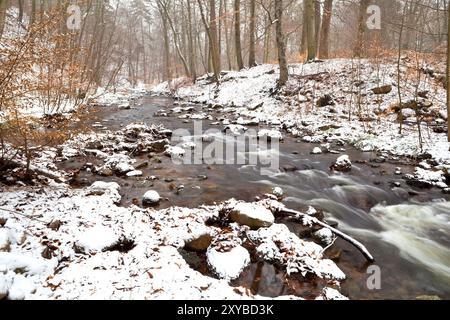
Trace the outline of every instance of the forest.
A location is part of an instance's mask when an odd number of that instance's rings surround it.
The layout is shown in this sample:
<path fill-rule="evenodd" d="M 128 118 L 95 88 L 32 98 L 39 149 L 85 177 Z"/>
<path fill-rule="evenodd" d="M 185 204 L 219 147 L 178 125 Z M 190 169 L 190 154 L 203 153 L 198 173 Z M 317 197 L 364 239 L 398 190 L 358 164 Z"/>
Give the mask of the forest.
<path fill-rule="evenodd" d="M 292 300 L 450 300 L 450 0 L 0 0 L 0 300 L 9 300 Z"/>

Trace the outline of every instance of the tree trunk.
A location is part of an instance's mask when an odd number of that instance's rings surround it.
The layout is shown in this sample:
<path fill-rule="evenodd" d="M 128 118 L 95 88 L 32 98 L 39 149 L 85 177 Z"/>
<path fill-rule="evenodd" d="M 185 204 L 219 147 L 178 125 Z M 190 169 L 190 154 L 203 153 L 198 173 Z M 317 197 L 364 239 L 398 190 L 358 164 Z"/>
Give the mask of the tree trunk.
<path fill-rule="evenodd" d="M 450 23 L 447 22 L 447 30 L 448 28 L 447 35 L 447 112 L 448 132 L 448 140 L 450 143 Z M 450 19 L 450 2 L 448 5 L 448 10 L 447 8 L 448 14 L 447 19 Z"/>
<path fill-rule="evenodd" d="M 18 0 L 19 13 L 18 16 L 18 20 L 21 24 L 23 21 L 24 11 L 23 0 Z"/>
<path fill-rule="evenodd" d="M 319 0 L 315 0 L 314 3 L 314 11 L 315 31 L 314 35 L 315 37 L 316 53 L 319 46 L 320 37 L 321 21 L 321 5 Z"/>
<path fill-rule="evenodd" d="M 256 38 L 256 0 L 250 0 L 250 28 L 249 32 L 250 36 L 249 57 L 249 67 L 253 67 L 257 65 L 256 62 L 256 47 L 255 49 L 256 43 L 255 44 Z"/>
<path fill-rule="evenodd" d="M 195 46 L 194 45 L 192 29 L 192 17 L 191 4 L 191 0 L 187 0 L 187 4 L 188 24 L 188 41 L 189 61 L 191 78 L 192 78 L 195 83 L 195 81 L 197 77 L 196 64 Z"/>
<path fill-rule="evenodd" d="M 358 29 L 356 45 L 354 49 L 354 56 L 360 58 L 362 55 L 363 50 L 365 45 L 364 40 L 366 29 L 366 23 L 365 18 L 369 2 L 369 0 L 360 0 L 359 14 L 358 23 Z"/>
<path fill-rule="evenodd" d="M 219 83 L 220 74 L 220 70 L 215 67 L 219 66 L 217 64 L 217 60 L 215 64 L 214 62 L 215 56 L 217 53 L 214 48 L 215 48 L 215 40 L 211 30 L 211 26 L 207 22 L 203 6 L 201 0 L 197 0 L 198 3 L 202 20 L 205 28 L 207 37 L 208 37 L 209 43 L 210 54 L 213 60 L 213 63 L 214 79 L 217 84 Z M 215 2 L 214 0 L 210 0 L 210 5 L 215 8 Z M 211 12 L 210 16 L 212 20 L 213 14 Z M 214 21 L 209 21 L 211 23 Z"/>
<path fill-rule="evenodd" d="M 164 59 L 165 69 L 164 80 L 169 81 L 170 81 L 171 77 L 170 62 L 170 47 L 168 30 L 167 19 L 165 15 L 161 12 L 161 16 L 163 29 L 164 47 Z"/>
<path fill-rule="evenodd" d="M 179 41 L 179 36 L 176 30 L 172 20 L 170 16 L 166 5 L 162 1 L 158 1 L 159 6 L 160 4 L 161 10 L 162 10 L 161 15 L 165 14 L 168 22 L 173 34 L 173 39 L 176 50 L 179 57 L 182 62 L 185 72 L 185 74 L 188 78 L 190 75 L 190 73 L 187 61 L 182 52 L 180 48 Z"/>
<path fill-rule="evenodd" d="M 329 57 L 329 34 L 332 15 L 333 5 L 333 0 L 326 0 L 324 10 L 321 30 L 320 37 L 319 54 L 319 58 L 324 59 L 328 59 Z"/>
<path fill-rule="evenodd" d="M 306 56 L 307 54 L 308 49 L 307 46 L 307 37 L 308 29 L 307 18 L 307 14 L 306 1 L 304 1 L 303 10 L 303 16 L 302 20 L 303 24 L 302 29 L 302 34 L 301 41 L 300 52 L 302 56 Z"/>
<path fill-rule="evenodd" d="M 228 16 L 227 1 L 228 0 L 220 0 L 224 2 L 223 3 L 224 12 L 225 12 L 224 22 L 226 49 L 228 68 L 230 71 L 232 68 L 232 59 L 230 39 L 230 32 Z"/>
<path fill-rule="evenodd" d="M 306 17 L 307 31 L 307 38 L 308 50 L 307 61 L 313 61 L 316 57 L 316 48 L 315 25 L 315 19 L 314 0 L 305 0 Z"/>
<path fill-rule="evenodd" d="M 36 18 L 37 4 L 37 0 L 32 0 L 31 15 L 30 19 L 31 23 L 32 24 L 36 22 Z"/>
<path fill-rule="evenodd" d="M 4 30 L 6 19 L 6 12 L 8 4 L 8 0 L 0 0 L 0 38 L 2 37 Z"/>
<path fill-rule="evenodd" d="M 275 3 L 275 9 L 276 31 L 276 39 L 278 50 L 278 56 L 280 72 L 280 75 L 278 83 L 278 87 L 284 86 L 288 80 L 289 75 L 288 73 L 288 69 L 286 55 L 286 47 L 285 40 L 283 34 L 282 22 L 283 16 L 283 0 L 276 0 Z"/>
<path fill-rule="evenodd" d="M 270 50 L 271 45 L 272 41 L 271 40 L 272 26 L 272 22 L 270 17 L 267 17 L 266 20 L 266 24 L 267 26 L 264 37 L 264 54 L 263 63 L 267 64 L 269 62 Z"/>
<path fill-rule="evenodd" d="M 241 71 L 244 67 L 243 59 L 242 56 L 241 39 L 240 8 L 240 0 L 235 0 L 234 5 L 234 12 L 235 34 L 235 52 L 239 71 L 240 69 Z"/>
<path fill-rule="evenodd" d="M 216 1 L 214 0 L 210 0 L 210 28 L 211 40 L 210 38 L 211 43 L 210 47 L 211 47 L 212 62 L 214 71 L 215 74 L 219 75 L 221 69 L 220 54 L 218 38 L 217 18 L 216 13 Z"/>

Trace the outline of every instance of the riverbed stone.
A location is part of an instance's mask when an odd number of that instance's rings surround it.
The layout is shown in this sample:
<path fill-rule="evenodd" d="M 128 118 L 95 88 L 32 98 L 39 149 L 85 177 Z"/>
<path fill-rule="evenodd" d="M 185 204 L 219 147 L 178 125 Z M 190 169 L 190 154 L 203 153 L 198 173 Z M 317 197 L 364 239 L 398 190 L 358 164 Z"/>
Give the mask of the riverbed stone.
<path fill-rule="evenodd" d="M 107 166 L 103 166 L 96 169 L 96 173 L 101 176 L 108 177 L 112 176 L 113 174 L 113 170 Z"/>
<path fill-rule="evenodd" d="M 209 247 L 210 246 L 213 239 L 209 232 L 204 232 L 188 240 L 185 244 L 185 248 L 191 251 L 202 252 L 206 251 Z"/>
<path fill-rule="evenodd" d="M 135 170 L 135 168 L 131 165 L 127 163 L 123 162 L 122 163 L 118 163 L 115 167 L 115 170 L 120 174 L 127 174 L 127 173 Z"/>
<path fill-rule="evenodd" d="M 336 171 L 343 172 L 347 172 L 351 171 L 352 167 L 352 164 L 348 155 L 342 155 L 344 156 L 340 156 L 332 166 L 332 170 L 333 169 Z"/>
<path fill-rule="evenodd" d="M 153 190 L 150 190 L 144 194 L 142 202 L 143 202 L 143 205 L 148 206 L 153 206 L 159 204 L 159 203 L 161 200 L 159 193 Z"/>
<path fill-rule="evenodd" d="M 269 227 L 274 224 L 275 219 L 273 213 L 262 205 L 253 203 L 237 203 L 230 212 L 230 216 L 233 221 L 242 225 L 245 225 L 253 229 L 256 229 Z"/>
<path fill-rule="evenodd" d="M 272 193 L 274 195 L 278 198 L 282 198 L 284 196 L 284 192 L 282 188 L 278 187 L 274 187 L 276 188 L 273 188 Z"/>
<path fill-rule="evenodd" d="M 128 177 L 138 177 L 143 175 L 143 172 L 139 170 L 134 170 L 129 172 L 125 175 Z"/>
<path fill-rule="evenodd" d="M 390 93 L 392 90 L 392 86 L 390 85 L 383 85 L 383 86 L 372 88 L 371 90 L 374 94 L 378 95 L 382 95 Z"/>
<path fill-rule="evenodd" d="M 323 228 L 317 231 L 313 234 L 314 238 L 321 242 L 323 244 L 327 246 L 331 244 L 333 242 L 334 238 L 334 236 L 331 230 L 327 228 Z"/>

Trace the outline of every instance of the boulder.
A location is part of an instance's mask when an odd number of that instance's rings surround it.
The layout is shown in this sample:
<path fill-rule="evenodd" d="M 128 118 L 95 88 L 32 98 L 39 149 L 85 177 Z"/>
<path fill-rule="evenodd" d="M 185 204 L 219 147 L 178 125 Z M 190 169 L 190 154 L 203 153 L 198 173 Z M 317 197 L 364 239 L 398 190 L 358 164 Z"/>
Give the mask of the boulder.
<path fill-rule="evenodd" d="M 371 90 L 372 92 L 377 95 L 381 95 L 390 93 L 392 90 L 392 86 L 390 85 L 384 85 L 379 87 L 373 88 Z"/>
<path fill-rule="evenodd" d="M 317 147 L 313 149 L 311 153 L 311 154 L 315 154 L 316 155 L 321 154 L 323 153 L 321 148 Z"/>
<path fill-rule="evenodd" d="M 238 203 L 231 209 L 230 216 L 233 221 L 243 225 L 249 226 L 250 228 L 255 229 L 270 227 L 275 221 L 273 213 L 262 205 L 253 203 Z"/>

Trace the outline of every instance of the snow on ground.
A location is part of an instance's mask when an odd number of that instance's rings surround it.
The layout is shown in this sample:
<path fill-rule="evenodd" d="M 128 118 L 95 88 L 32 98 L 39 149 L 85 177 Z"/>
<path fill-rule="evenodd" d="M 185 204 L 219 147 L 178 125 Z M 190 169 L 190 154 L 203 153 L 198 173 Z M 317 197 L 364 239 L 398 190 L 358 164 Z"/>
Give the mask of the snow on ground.
<path fill-rule="evenodd" d="M 0 252 L 0 296 L 12 299 L 211 299 L 264 299 L 253 295 L 246 288 L 235 288 L 229 285 L 228 281 L 237 277 L 250 261 L 249 251 L 239 245 L 229 245 L 243 241 L 238 239 L 250 230 L 244 226 L 231 225 L 232 231 L 207 225 L 207 220 L 219 218 L 222 211 L 237 203 L 233 200 L 222 205 L 194 209 L 172 208 L 163 210 L 145 209 L 137 207 L 124 208 L 116 205 L 117 184 L 95 183 L 91 188 L 76 191 L 63 184 L 52 184 L 47 187 L 3 189 L 0 195 L 0 234 L 2 246 Z M 295 264 L 302 272 L 306 270 L 323 276 L 322 265 L 329 271 L 331 278 L 335 278 L 337 266 L 320 258 L 322 247 L 300 240 L 277 224 L 268 229 L 261 229 L 254 238 L 262 240 L 265 232 L 281 241 L 285 239 L 297 245 L 290 248 L 301 252 L 314 250 L 315 254 L 306 260 L 295 260 Z M 201 274 L 190 267 L 179 251 L 189 242 L 203 234 L 212 235 L 214 239 L 208 250 L 210 260 L 224 280 L 215 279 Z M 292 257 L 288 265 L 290 271 L 294 273 Z M 274 228 L 278 228 L 276 233 L 270 232 Z"/>
<path fill-rule="evenodd" d="M 238 123 L 239 118 L 253 119 L 271 125 L 276 129 L 283 128 L 306 142 L 319 143 L 348 142 L 363 151 L 377 151 L 388 157 L 430 158 L 444 168 L 437 167 L 434 171 L 444 169 L 447 173 L 450 162 L 450 153 L 446 135 L 446 93 L 442 83 L 440 74 L 424 63 L 421 66 L 421 79 L 418 83 L 415 61 L 402 57 L 402 92 L 403 114 L 407 116 L 402 134 L 399 133 L 398 108 L 397 66 L 387 58 L 378 64 L 372 61 L 340 59 L 330 60 L 321 63 L 295 64 L 289 66 L 290 79 L 283 90 L 277 90 L 276 86 L 279 70 L 276 65 L 263 65 L 240 71 L 225 72 L 218 87 L 208 76 L 200 77 L 194 85 L 180 87 L 175 90 L 168 90 L 166 82 L 152 89 L 153 94 L 171 94 L 179 99 L 216 108 L 223 107 L 224 114 L 223 124 Z M 419 145 L 419 138 L 415 110 L 419 110 L 423 143 Z"/>

